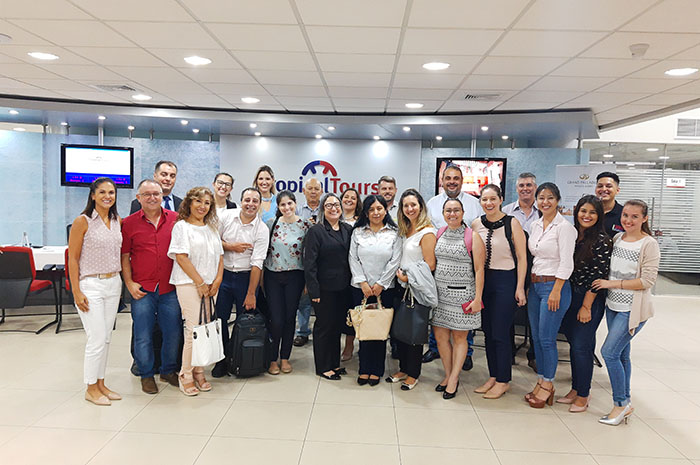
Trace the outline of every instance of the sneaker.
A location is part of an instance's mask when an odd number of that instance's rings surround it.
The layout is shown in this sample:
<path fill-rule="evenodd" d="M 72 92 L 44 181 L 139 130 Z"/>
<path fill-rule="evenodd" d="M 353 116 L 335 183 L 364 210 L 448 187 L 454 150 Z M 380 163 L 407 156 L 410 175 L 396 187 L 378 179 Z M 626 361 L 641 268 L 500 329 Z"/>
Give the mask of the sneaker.
<path fill-rule="evenodd" d="M 177 373 L 173 372 L 173 373 L 164 374 L 160 374 L 160 381 L 166 382 L 175 387 L 179 387 L 178 381 L 178 377 Z"/>
<path fill-rule="evenodd" d="M 142 391 L 147 394 L 157 394 L 158 392 L 158 388 L 154 378 L 152 377 L 148 377 L 146 378 L 142 378 L 141 381 Z"/>
<path fill-rule="evenodd" d="M 304 336 L 298 335 L 300 336 L 296 336 L 293 342 L 293 345 L 297 347 L 301 347 L 305 345 L 309 341 L 309 337 L 308 336 Z"/>

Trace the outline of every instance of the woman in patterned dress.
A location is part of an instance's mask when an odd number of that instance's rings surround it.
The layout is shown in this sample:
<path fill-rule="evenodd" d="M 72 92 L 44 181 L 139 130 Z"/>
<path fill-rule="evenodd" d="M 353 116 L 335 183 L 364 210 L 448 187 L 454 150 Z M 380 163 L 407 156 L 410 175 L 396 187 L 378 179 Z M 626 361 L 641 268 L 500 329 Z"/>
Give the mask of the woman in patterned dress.
<path fill-rule="evenodd" d="M 443 206 L 443 215 L 447 225 L 446 229 L 441 229 L 435 247 L 436 266 L 435 278 L 438 294 L 438 305 L 434 310 L 432 322 L 440 356 L 445 372 L 442 382 L 436 386 L 435 390 L 442 393 L 444 399 L 453 399 L 457 393 L 461 368 L 466 358 L 468 348 L 467 339 L 468 331 L 481 327 L 481 317 L 484 263 L 484 247 L 481 241 L 476 242 L 473 252 L 473 260 L 466 247 L 465 234 L 472 235 L 471 231 L 463 222 L 464 209 L 460 199 L 448 199 Z"/>

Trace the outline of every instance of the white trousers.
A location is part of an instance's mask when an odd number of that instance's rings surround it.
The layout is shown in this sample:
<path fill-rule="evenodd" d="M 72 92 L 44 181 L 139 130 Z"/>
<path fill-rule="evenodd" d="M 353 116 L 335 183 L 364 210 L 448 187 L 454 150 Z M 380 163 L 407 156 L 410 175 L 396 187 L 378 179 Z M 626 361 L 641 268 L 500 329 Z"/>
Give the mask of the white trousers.
<path fill-rule="evenodd" d="M 104 379 L 112 332 L 118 308 L 122 285 L 120 276 L 118 274 L 108 279 L 100 279 L 96 277 L 85 277 L 79 281 L 80 289 L 88 299 L 89 311 L 83 312 L 78 308 L 78 312 L 87 336 L 84 360 L 84 383 L 89 384 L 95 384 L 98 379 Z"/>

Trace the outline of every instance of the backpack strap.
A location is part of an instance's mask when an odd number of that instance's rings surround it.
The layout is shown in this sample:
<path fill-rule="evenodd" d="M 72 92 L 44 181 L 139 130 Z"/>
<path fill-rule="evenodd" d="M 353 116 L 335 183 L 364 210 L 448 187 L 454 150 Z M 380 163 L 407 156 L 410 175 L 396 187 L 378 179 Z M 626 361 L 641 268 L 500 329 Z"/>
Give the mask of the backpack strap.
<path fill-rule="evenodd" d="M 470 256 L 472 256 L 472 231 L 470 227 L 465 225 L 464 240 L 465 245 Z M 447 230 L 447 226 L 442 226 L 444 227 L 439 228 L 436 235 L 436 239 L 439 239 L 446 230 Z"/>
<path fill-rule="evenodd" d="M 447 227 L 448 226 L 444 226 L 440 228 L 439 228 L 436 235 L 436 239 L 439 239 L 444 232 L 446 231 Z"/>
<path fill-rule="evenodd" d="M 504 219 L 505 234 L 510 248 L 513 259 L 517 270 L 517 256 L 515 248 L 513 239 L 512 224 L 513 216 L 507 215 Z"/>

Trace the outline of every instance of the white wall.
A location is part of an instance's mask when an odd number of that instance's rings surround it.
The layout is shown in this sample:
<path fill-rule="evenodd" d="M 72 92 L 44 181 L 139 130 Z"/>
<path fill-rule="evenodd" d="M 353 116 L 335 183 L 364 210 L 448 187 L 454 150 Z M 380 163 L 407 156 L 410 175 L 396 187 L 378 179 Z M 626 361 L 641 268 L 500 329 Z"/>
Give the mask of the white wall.
<path fill-rule="evenodd" d="M 600 137 L 599 141 L 622 142 L 636 143 L 700 144 L 700 140 L 696 139 L 676 138 L 677 119 L 700 119 L 700 109 L 693 110 L 664 117 L 600 133 Z"/>

